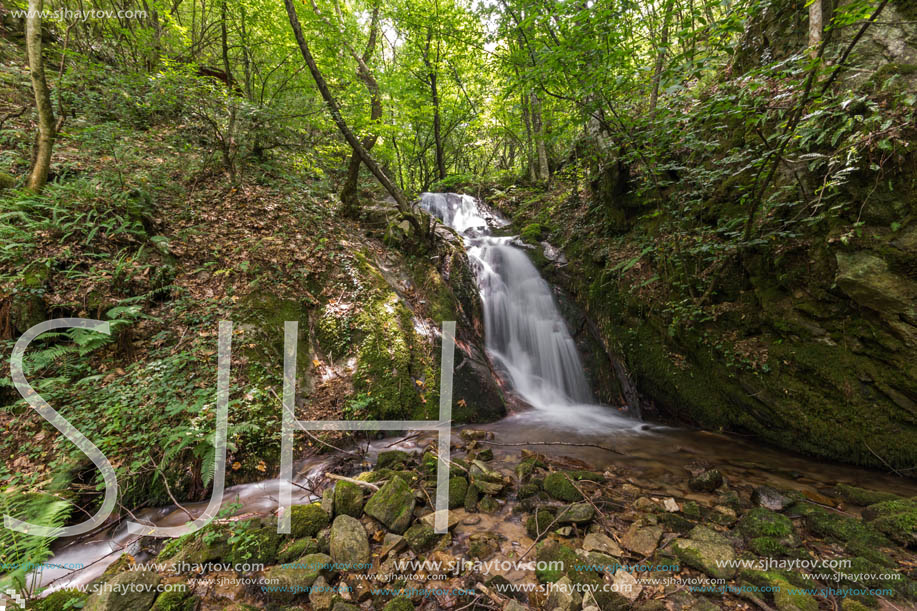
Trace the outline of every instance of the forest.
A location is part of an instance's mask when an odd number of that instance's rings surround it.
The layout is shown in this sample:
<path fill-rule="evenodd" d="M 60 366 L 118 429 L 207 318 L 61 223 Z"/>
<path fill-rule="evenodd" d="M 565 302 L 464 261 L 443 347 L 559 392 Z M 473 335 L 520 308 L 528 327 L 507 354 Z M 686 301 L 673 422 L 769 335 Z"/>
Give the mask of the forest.
<path fill-rule="evenodd" d="M 0 6 L 0 386 L 0 610 L 170 611 L 280 609 L 391 611 L 448 609 L 861 611 L 917 609 L 917 2 L 900 0 L 6 0 Z"/>

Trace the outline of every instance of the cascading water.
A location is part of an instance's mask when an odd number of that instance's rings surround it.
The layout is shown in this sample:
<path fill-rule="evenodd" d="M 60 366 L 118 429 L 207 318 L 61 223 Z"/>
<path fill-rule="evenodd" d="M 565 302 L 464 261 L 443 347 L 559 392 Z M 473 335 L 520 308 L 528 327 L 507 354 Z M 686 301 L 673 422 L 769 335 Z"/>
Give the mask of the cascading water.
<path fill-rule="evenodd" d="M 421 200 L 422 207 L 464 236 L 468 254 L 474 266 L 484 312 L 486 347 L 496 366 L 507 374 L 514 390 L 537 411 L 558 414 L 558 408 L 591 406 L 593 399 L 576 346 L 555 303 L 549 286 L 523 251 L 512 243 L 515 238 L 490 236 L 491 227 L 507 224 L 485 210 L 470 196 L 451 193 L 424 193 Z M 606 410 L 607 417 L 620 423 L 621 417 Z M 590 411 L 595 415 L 597 410 L 577 409 L 576 414 Z M 565 418 L 569 418 L 574 410 L 564 409 Z"/>

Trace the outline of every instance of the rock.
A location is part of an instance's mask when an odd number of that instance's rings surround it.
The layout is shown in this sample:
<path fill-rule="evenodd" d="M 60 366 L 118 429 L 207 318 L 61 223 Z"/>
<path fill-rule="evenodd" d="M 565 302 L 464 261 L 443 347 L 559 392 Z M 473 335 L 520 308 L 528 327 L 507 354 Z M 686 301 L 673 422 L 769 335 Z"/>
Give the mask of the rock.
<path fill-rule="evenodd" d="M 619 568 L 620 564 L 619 559 L 604 553 L 596 551 L 586 552 L 586 564 L 587 568 L 584 569 L 592 572 L 613 574 Z"/>
<path fill-rule="evenodd" d="M 412 551 L 419 553 L 427 550 L 435 543 L 438 537 L 435 533 L 433 527 L 424 523 L 417 523 L 410 527 L 404 534 L 404 539 Z"/>
<path fill-rule="evenodd" d="M 342 481 L 338 481 L 334 487 L 333 500 L 333 515 L 347 515 L 358 519 L 362 515 L 363 505 L 363 491 L 361 487 L 350 482 Z"/>
<path fill-rule="evenodd" d="M 917 497 L 913 499 L 902 499 L 886 501 L 871 505 L 862 512 L 865 520 L 869 521 L 871 526 L 883 533 L 895 542 L 908 547 L 917 547 Z"/>
<path fill-rule="evenodd" d="M 319 576 L 312 585 L 309 594 L 309 600 L 314 611 L 330 611 L 332 608 L 335 589 L 328 584 L 324 577 Z"/>
<path fill-rule="evenodd" d="M 469 555 L 480 560 L 486 560 L 500 549 L 499 542 L 499 535 L 491 532 L 479 532 L 472 534 L 469 538 Z"/>
<path fill-rule="evenodd" d="M 713 492 L 722 485 L 723 481 L 722 473 L 715 469 L 710 469 L 701 473 L 689 481 L 689 486 L 692 490 L 700 492 Z"/>
<path fill-rule="evenodd" d="M 659 526 L 642 526 L 640 522 L 635 522 L 629 529 L 622 540 L 623 547 L 642 556 L 650 556 L 656 549 L 659 540 L 663 532 L 663 528 Z"/>
<path fill-rule="evenodd" d="M 393 469 L 398 469 L 402 467 L 411 460 L 411 455 L 410 453 L 398 450 L 392 450 L 388 451 L 380 452 L 377 459 L 376 468 L 377 470 L 386 468 Z"/>
<path fill-rule="evenodd" d="M 476 459 L 485 462 L 493 460 L 494 455 L 492 449 L 486 448 L 477 453 Z"/>
<path fill-rule="evenodd" d="M 293 505 L 291 508 L 291 536 L 294 538 L 309 537 L 313 537 L 320 531 L 328 525 L 330 521 L 330 517 L 326 512 L 322 510 L 320 504 L 311 504 L 307 505 Z"/>
<path fill-rule="evenodd" d="M 376 519 L 392 532 L 402 534 L 408 527 L 411 521 L 416 501 L 414 496 L 407 484 L 399 477 L 395 476 L 379 490 L 375 492 L 366 504 L 364 509 L 365 513 Z"/>
<path fill-rule="evenodd" d="M 192 595 L 190 591 L 186 590 L 173 590 L 160 593 L 157 597 L 150 611 L 195 611 L 198 607 L 200 602 L 198 597 Z M 47 611 L 60 609 L 61 607 L 52 607 L 48 606 Z M 47 600 L 46 598 L 41 600 Z"/>
<path fill-rule="evenodd" d="M 582 495 L 571 482 L 564 472 L 552 472 L 547 475 L 544 480 L 543 485 L 544 490 L 554 499 L 567 502 L 574 502 L 582 499 Z"/>
<path fill-rule="evenodd" d="M 338 564 L 359 569 L 370 562 L 370 550 L 367 536 L 362 524 L 355 518 L 348 515 L 340 515 L 335 518 L 331 529 L 330 540 L 330 554 L 333 561 Z"/>
<path fill-rule="evenodd" d="M 466 491 L 464 502 L 464 507 L 465 511 L 472 512 L 476 510 L 480 494 L 480 491 L 476 485 L 470 484 Z"/>
<path fill-rule="evenodd" d="M 908 280 L 889 271 L 887 263 L 883 259 L 867 252 L 861 251 L 848 254 L 841 252 L 836 253 L 838 272 L 835 280 L 837 284 L 848 296 L 859 304 L 886 315 L 893 315 L 908 312 L 914 310 L 914 296 L 909 288 L 913 285 Z"/>
<path fill-rule="evenodd" d="M 230 554 L 231 546 L 228 542 L 228 534 L 218 526 L 212 525 L 198 533 L 187 541 L 180 543 L 181 547 L 171 558 L 166 558 L 168 547 L 164 547 L 162 552 L 158 558 L 161 560 L 168 559 L 177 564 L 185 563 L 190 564 L 204 564 L 218 560 Z"/>
<path fill-rule="evenodd" d="M 478 511 L 485 513 L 493 513 L 497 511 L 500 506 L 494 497 L 490 495 L 486 495 L 479 501 L 478 506 Z"/>
<path fill-rule="evenodd" d="M 563 577 L 557 581 L 551 586 L 547 600 L 546 609 L 565 611 L 572 611 L 580 609 L 582 602 L 582 596 L 574 589 L 573 584 L 568 577 Z"/>
<path fill-rule="evenodd" d="M 447 528 L 450 529 L 469 516 L 464 509 L 457 509 L 455 510 L 449 510 L 448 513 Z M 421 522 L 435 529 L 435 519 L 438 512 L 432 512 L 425 515 L 420 518 Z"/>
<path fill-rule="evenodd" d="M 793 525 L 789 518 L 783 515 L 762 507 L 757 507 L 745 513 L 739 522 L 737 528 L 747 539 L 759 537 L 772 537 L 779 538 L 791 536 L 793 532 Z"/>
<path fill-rule="evenodd" d="M 580 524 L 587 523 L 594 518 L 595 511 L 592 505 L 588 503 L 575 503 L 559 511 L 558 524 Z"/>
<path fill-rule="evenodd" d="M 391 600 L 383 607 L 383 611 L 414 611 L 415 608 L 410 599 L 403 597 L 398 597 Z"/>
<path fill-rule="evenodd" d="M 681 538 L 673 540 L 672 549 L 681 562 L 691 567 L 701 571 L 712 577 L 722 579 L 731 579 L 736 573 L 736 568 L 731 566 L 719 566 L 718 563 L 727 564 L 735 559 L 735 553 L 732 546 L 725 537 L 704 526 L 697 526 L 689 534 L 687 539 Z"/>
<path fill-rule="evenodd" d="M 528 517 L 525 524 L 526 530 L 529 536 L 534 539 L 544 534 L 547 529 L 552 523 L 554 519 L 554 515 L 549 511 L 545 509 L 540 509 Z"/>
<path fill-rule="evenodd" d="M 308 554 L 317 553 L 320 551 L 317 539 L 313 537 L 292 540 L 281 548 L 277 556 L 277 560 L 280 564 L 291 562 L 296 559 Z"/>
<path fill-rule="evenodd" d="M 639 497 L 633 504 L 634 508 L 638 511 L 645 512 L 652 512 L 658 509 L 658 505 L 652 500 L 646 497 Z"/>
<path fill-rule="evenodd" d="M 9 174 L 5 172 L 0 172 L 0 192 L 7 189 L 11 188 L 15 186 L 17 182 L 16 178 Z"/>
<path fill-rule="evenodd" d="M 773 596 L 775 605 L 778 611 L 818 611 L 819 607 L 818 603 L 812 595 L 801 591 L 786 580 L 776 579 L 771 581 L 774 591 Z"/>
<path fill-rule="evenodd" d="M 391 533 L 386 533 L 383 539 L 382 545 L 380 553 L 380 558 L 383 559 L 393 552 L 397 552 L 406 545 L 406 543 L 403 536 Z"/>
<path fill-rule="evenodd" d="M 296 588 L 311 587 L 320 576 L 328 578 L 336 572 L 332 568 L 332 558 L 324 553 L 306 555 L 292 563 L 270 567 L 264 572 L 264 576 L 275 588 L 267 593 L 268 597 L 279 602 L 291 602 L 298 594 Z"/>
<path fill-rule="evenodd" d="M 528 611 L 528 607 L 514 600 L 510 600 L 503 606 L 503 611 Z"/>
<path fill-rule="evenodd" d="M 724 505 L 716 505 L 708 517 L 714 523 L 726 526 L 730 526 L 736 522 L 737 518 L 736 512 L 731 508 Z"/>
<path fill-rule="evenodd" d="M 792 504 L 792 500 L 775 489 L 768 486 L 761 486 L 754 489 L 751 496 L 751 502 L 755 505 L 773 511 L 781 511 Z"/>
<path fill-rule="evenodd" d="M 631 573 L 625 570 L 619 570 L 614 573 L 613 582 L 616 592 L 630 601 L 634 601 L 640 594 L 643 588 L 638 582 L 635 576 Z"/>
<path fill-rule="evenodd" d="M 569 573 L 573 573 L 575 565 L 580 562 L 574 550 L 568 546 L 553 540 L 547 540 L 539 544 L 536 548 L 536 578 L 541 583 L 554 583 Z"/>
<path fill-rule="evenodd" d="M 598 551 L 616 557 L 622 556 L 624 552 L 616 542 L 605 534 L 597 533 L 589 533 L 584 537 L 583 549 L 587 551 Z"/>
<path fill-rule="evenodd" d="M 460 433 L 461 439 L 467 442 L 475 440 L 493 439 L 493 434 L 487 431 L 472 429 L 463 429 Z"/>
<path fill-rule="evenodd" d="M 679 505 L 675 499 L 670 497 L 663 500 L 663 506 L 666 512 L 676 512 L 680 511 Z"/>
<path fill-rule="evenodd" d="M 156 586 L 160 584 L 161 578 L 157 573 L 150 571 L 126 571 L 118 574 L 106 582 L 106 589 L 93 594 L 87 599 L 83 610 L 88 611 L 148 611 L 152 606 L 157 596 Z"/>
<path fill-rule="evenodd" d="M 333 517 L 334 513 L 334 488 L 325 488 L 322 493 L 322 498 L 320 504 L 321 509 L 326 512 L 329 516 Z"/>
<path fill-rule="evenodd" d="M 554 247 L 549 243 L 545 241 L 539 242 L 542 247 L 544 256 L 548 260 L 560 266 L 567 266 L 567 260 L 563 253 L 558 249 Z"/>
<path fill-rule="evenodd" d="M 835 488 L 835 492 L 843 499 L 848 502 L 856 505 L 867 506 L 887 501 L 899 500 L 901 497 L 892 493 L 870 490 L 839 483 Z"/>
<path fill-rule="evenodd" d="M 462 477 L 454 477 L 449 479 L 449 508 L 453 509 L 464 506 L 464 499 L 467 492 L 468 482 L 466 478 Z"/>
<path fill-rule="evenodd" d="M 333 605 L 332 611 L 362 611 L 361 608 L 353 604 L 347 603 L 342 601 L 338 601 Z"/>

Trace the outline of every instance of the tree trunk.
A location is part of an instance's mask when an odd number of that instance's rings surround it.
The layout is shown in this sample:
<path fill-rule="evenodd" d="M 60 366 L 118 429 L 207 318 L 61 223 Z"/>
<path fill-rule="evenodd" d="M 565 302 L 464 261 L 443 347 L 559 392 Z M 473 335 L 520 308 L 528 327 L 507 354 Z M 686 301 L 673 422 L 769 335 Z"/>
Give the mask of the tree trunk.
<path fill-rule="evenodd" d="M 28 181 L 28 189 L 39 192 L 47 181 L 55 135 L 55 121 L 44 69 L 41 33 L 41 12 L 43 8 L 43 0 L 29 0 L 26 21 L 26 45 L 29 63 L 31 80 L 38 114 L 39 131 L 35 146 L 34 161 Z"/>
<path fill-rule="evenodd" d="M 289 20 L 302 55 L 305 61 L 334 122 L 350 146 L 360 157 L 362 161 L 395 201 L 398 208 L 404 218 L 410 222 L 418 235 L 425 236 L 424 231 L 416 217 L 412 214 L 410 205 L 403 193 L 389 178 L 375 160 L 363 146 L 346 123 L 341 113 L 340 109 L 315 61 L 305 40 L 297 14 L 292 0 L 284 0 Z"/>
<path fill-rule="evenodd" d="M 657 53 L 652 80 L 652 88 L 649 106 L 649 113 L 651 119 L 655 117 L 662 71 L 664 66 L 664 60 L 667 50 L 669 26 L 672 10 L 672 2 L 668 2 L 665 7 L 662 32 L 661 31 L 660 42 L 657 48 Z"/>
<path fill-rule="evenodd" d="M 358 64 L 358 75 L 364 83 L 370 95 L 371 107 L 370 121 L 372 125 L 371 130 L 374 130 L 375 126 L 382 118 L 383 108 L 378 84 L 368 64 L 373 54 L 377 35 L 379 10 L 377 5 L 373 10 L 367 44 L 362 57 L 357 55 L 353 48 L 349 47 L 352 55 Z M 360 156 L 355 150 L 350 159 L 347 175 L 340 195 L 343 206 L 342 212 L 346 216 L 354 216 L 359 208 L 358 186 L 359 172 L 361 161 Z M 377 141 L 377 135 L 371 131 L 362 140 L 363 147 L 369 152 Z"/>
<path fill-rule="evenodd" d="M 541 102 L 536 93 L 532 92 L 530 95 L 530 109 L 532 125 L 533 130 L 538 161 L 537 170 L 538 179 L 542 181 L 548 181 L 550 177 L 544 134 L 541 107 Z"/>
<path fill-rule="evenodd" d="M 811 57 L 814 59 L 818 56 L 818 47 L 822 39 L 823 23 L 822 0 L 813 0 L 809 7 L 809 39 L 808 43 Z"/>
<path fill-rule="evenodd" d="M 524 92 L 521 96 L 521 110 L 526 133 L 526 161 L 528 178 L 530 182 L 535 182 L 537 178 L 535 169 L 536 165 L 532 133 L 531 121 L 527 96 Z"/>
<path fill-rule="evenodd" d="M 430 49 L 432 38 L 432 29 L 428 27 L 427 34 L 426 48 L 423 54 L 424 62 L 428 70 L 428 82 L 430 86 L 433 106 L 433 116 L 434 138 L 435 154 L 438 177 L 441 180 L 445 179 L 446 175 L 443 147 L 441 136 L 441 129 L 440 106 L 437 82 L 437 70 L 429 58 Z"/>

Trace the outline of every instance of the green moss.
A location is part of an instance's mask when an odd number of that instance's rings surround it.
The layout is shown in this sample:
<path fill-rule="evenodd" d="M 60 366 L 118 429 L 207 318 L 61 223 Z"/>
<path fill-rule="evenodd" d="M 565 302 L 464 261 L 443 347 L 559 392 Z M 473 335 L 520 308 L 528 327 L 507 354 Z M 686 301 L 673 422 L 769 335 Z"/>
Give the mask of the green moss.
<path fill-rule="evenodd" d="M 891 493 L 869 490 L 844 484 L 837 484 L 835 490 L 839 496 L 847 502 L 862 506 L 872 505 L 881 502 L 899 499 L 900 497 Z"/>
<path fill-rule="evenodd" d="M 391 420 L 416 418 L 421 419 L 433 419 L 438 399 L 438 373 L 428 344 L 415 332 L 412 315 L 394 292 L 388 291 L 369 303 L 358 316 L 358 324 L 365 335 L 357 350 L 357 365 L 354 377 L 354 389 L 372 399 L 366 415 L 373 419 Z"/>
<path fill-rule="evenodd" d="M 883 545 L 888 543 L 884 536 L 855 518 L 831 512 L 819 507 L 806 503 L 796 503 L 788 511 L 804 516 L 807 529 L 817 536 L 831 537 L 845 543 L 855 541 L 868 545 Z"/>
<path fill-rule="evenodd" d="M 33 611 L 59 611 L 63 609 L 76 609 L 82 607 L 84 602 L 88 598 L 88 594 L 74 589 L 63 589 L 54 592 L 41 599 L 29 602 L 27 608 Z"/>
<path fill-rule="evenodd" d="M 870 520 L 870 525 L 886 535 L 897 543 L 907 546 L 917 545 L 917 500 L 901 499 L 885 501 L 871 505 L 864 511 L 864 517 Z"/>
<path fill-rule="evenodd" d="M 582 495 L 570 481 L 564 472 L 554 472 L 547 475 L 544 480 L 543 485 L 544 490 L 553 498 L 563 501 L 570 502 L 577 501 L 582 499 Z"/>
<path fill-rule="evenodd" d="M 542 238 L 544 231 L 544 229 L 541 224 L 536 222 L 537 223 L 531 223 L 523 227 L 520 236 L 525 242 L 534 243 L 539 242 Z"/>
<path fill-rule="evenodd" d="M 468 483 L 466 479 L 462 477 L 454 477 L 449 480 L 449 508 L 452 509 L 458 508 L 463 506 L 466 493 L 467 493 Z"/>
<path fill-rule="evenodd" d="M 555 541 L 545 541 L 538 544 L 536 555 L 536 577 L 539 583 L 554 583 L 565 575 L 573 578 L 578 572 L 575 567 L 579 563 L 575 551 L 567 546 Z"/>
<path fill-rule="evenodd" d="M 161 593 L 156 599 L 151 611 L 195 611 L 198 602 L 196 597 L 190 595 L 190 591 L 184 590 L 180 591 L 175 590 Z"/>
<path fill-rule="evenodd" d="M 330 521 L 330 517 L 326 512 L 322 510 L 320 504 L 312 504 L 308 505 L 293 505 L 291 508 L 291 536 L 295 538 L 310 537 L 314 537 L 317 533 L 328 525 Z"/>
<path fill-rule="evenodd" d="M 305 538 L 297 539 L 290 542 L 281 548 L 277 556 L 277 562 L 281 564 L 289 563 L 305 555 L 319 553 L 319 546 L 317 540 L 313 537 L 307 537 Z"/>
<path fill-rule="evenodd" d="M 750 550 L 761 556 L 770 557 L 774 557 L 786 555 L 788 551 L 787 547 L 780 538 L 765 536 L 750 539 L 748 546 Z"/>
<path fill-rule="evenodd" d="M 786 537 L 793 534 L 792 522 L 785 516 L 767 509 L 758 507 L 751 510 L 743 515 L 738 524 L 738 528 L 746 538 L 771 537 L 779 538 Z"/>
<path fill-rule="evenodd" d="M 409 598 L 399 597 L 391 600 L 383 607 L 383 611 L 414 611 L 415 607 Z"/>

